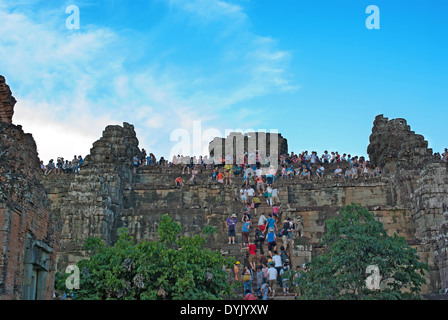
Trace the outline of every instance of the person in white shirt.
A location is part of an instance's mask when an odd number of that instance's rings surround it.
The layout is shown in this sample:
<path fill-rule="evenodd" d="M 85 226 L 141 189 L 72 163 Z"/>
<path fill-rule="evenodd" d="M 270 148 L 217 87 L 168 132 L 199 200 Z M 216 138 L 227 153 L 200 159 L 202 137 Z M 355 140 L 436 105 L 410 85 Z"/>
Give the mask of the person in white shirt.
<path fill-rule="evenodd" d="M 330 157 L 330 155 L 327 150 L 325 150 L 323 156 L 322 154 L 322 158 L 323 158 L 325 163 L 329 163 L 331 155 Z"/>
<path fill-rule="evenodd" d="M 283 266 L 282 260 L 280 255 L 279 255 L 277 251 L 274 251 L 274 255 L 273 255 L 272 259 L 274 263 L 274 267 L 277 271 L 277 283 L 280 284 L 281 284 L 281 280 L 279 277 L 279 273 Z"/>
<path fill-rule="evenodd" d="M 272 194 L 273 190 L 269 185 L 266 191 L 268 193 L 266 201 L 269 206 L 272 206 Z"/>
<path fill-rule="evenodd" d="M 243 187 L 240 190 L 240 197 L 243 204 L 244 205 L 248 204 L 247 203 L 247 198 L 248 194 L 247 193 L 247 189 Z"/>
<path fill-rule="evenodd" d="M 307 162 L 309 162 L 311 157 L 308 153 L 308 151 L 305 151 L 305 153 L 304 157 Z"/>
<path fill-rule="evenodd" d="M 272 193 L 272 203 L 274 204 L 278 204 L 280 202 L 279 197 L 279 192 L 278 188 L 273 188 Z"/>
<path fill-rule="evenodd" d="M 266 229 L 266 225 L 267 219 L 264 214 L 265 213 L 261 213 L 261 217 L 260 215 L 258 222 L 258 226 L 260 230 L 263 234 L 264 236 Z"/>
<path fill-rule="evenodd" d="M 316 174 L 318 178 L 318 180 L 321 179 L 323 179 L 324 175 L 325 168 L 322 166 L 321 166 L 316 170 Z"/>
<path fill-rule="evenodd" d="M 274 267 L 277 268 L 281 268 L 282 266 L 282 261 L 281 256 L 277 253 L 279 252 L 275 251 L 273 256 L 272 259 L 274 263 Z"/>
<path fill-rule="evenodd" d="M 247 188 L 247 200 L 249 204 L 252 202 L 252 198 L 253 198 L 255 194 L 255 190 L 250 186 L 248 190 Z"/>
<path fill-rule="evenodd" d="M 446 162 L 448 162 L 448 150 L 446 147 L 444 150 L 444 153 L 442 153 L 442 160 Z"/>
<path fill-rule="evenodd" d="M 342 176 L 342 172 L 343 170 L 338 166 L 340 165 L 338 165 L 334 172 L 335 177 L 340 177 Z"/>
<path fill-rule="evenodd" d="M 314 151 L 310 157 L 310 161 L 313 166 L 316 162 L 317 162 L 318 158 L 316 154 L 315 155 Z"/>
<path fill-rule="evenodd" d="M 275 289 L 277 281 L 278 273 L 277 269 L 274 268 L 274 263 L 271 262 L 268 271 L 268 283 L 272 290 L 272 297 L 276 296 L 275 295 Z"/>

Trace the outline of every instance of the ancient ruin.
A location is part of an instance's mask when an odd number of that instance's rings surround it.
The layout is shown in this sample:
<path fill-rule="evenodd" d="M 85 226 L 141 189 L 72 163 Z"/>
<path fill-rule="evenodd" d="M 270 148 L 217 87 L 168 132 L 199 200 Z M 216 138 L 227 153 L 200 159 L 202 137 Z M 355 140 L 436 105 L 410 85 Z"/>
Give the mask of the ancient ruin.
<path fill-rule="evenodd" d="M 216 137 L 210 142 L 209 147 L 210 155 L 214 157 L 218 162 L 227 156 L 231 156 L 233 158 L 239 163 L 238 155 L 254 153 L 258 151 L 262 157 L 270 157 L 268 156 L 276 157 L 280 154 L 288 154 L 288 146 L 287 141 L 280 133 L 262 132 L 251 132 L 247 133 L 235 132 L 231 132 L 227 137 L 223 138 Z"/>
<path fill-rule="evenodd" d="M 242 208 L 238 193 L 243 178 L 235 178 L 233 186 L 223 186 L 210 181 L 211 170 L 200 170 L 198 183 L 187 183 L 182 188 L 175 187 L 174 180 L 182 172 L 181 167 L 143 166 L 134 175 L 132 165 L 132 157 L 140 154 L 139 143 L 132 125 L 125 123 L 121 126 L 108 126 L 99 140 L 94 143 L 78 175 L 51 175 L 44 177 L 38 172 L 39 164 L 35 144 L 30 134 L 24 134 L 20 127 L 4 121 L 2 108 L 0 127 L 0 243 L 1 247 L 0 268 L 0 296 L 12 299 L 49 298 L 50 283 L 55 269 L 63 272 L 67 266 L 87 257 L 88 253 L 83 250 L 83 243 L 89 236 L 98 236 L 110 245 L 116 241 L 119 228 L 126 227 L 137 241 L 156 239 L 158 223 L 162 215 L 167 213 L 183 226 L 182 232 L 187 236 L 196 234 L 209 224 L 219 230 L 206 245 L 245 262 L 248 252 L 241 250 L 241 233 L 237 232 L 237 246 L 227 245 L 225 220 L 235 212 L 241 220 Z M 380 115 L 375 118 L 367 150 L 372 163 L 383 167 L 383 174 L 368 180 L 327 179 L 318 183 L 306 180 L 277 180 L 276 184 L 282 204 L 281 217 L 291 217 L 297 222 L 301 231 L 290 250 L 293 265 L 305 263 L 321 252 L 319 241 L 326 232 L 326 220 L 335 216 L 340 208 L 353 202 L 367 207 L 384 225 L 389 234 L 396 233 L 405 237 L 409 245 L 417 249 L 419 257 L 431 267 L 422 293 L 437 293 L 448 286 L 447 244 L 448 238 L 448 164 L 434 158 L 423 136 L 413 133 L 403 118 L 390 120 Z M 286 140 L 279 135 L 279 149 L 287 152 Z M 271 213 L 273 208 L 263 204 L 258 212 Z M 337 164 L 325 164 L 326 172 L 332 172 Z M 41 284 L 33 287 L 36 275 Z M 40 273 L 47 273 L 47 279 L 39 278 Z M 214 143 L 224 143 L 221 137 Z M 35 296 L 27 290 L 38 292 Z M 347 164 L 340 163 L 343 170 Z"/>
<path fill-rule="evenodd" d="M 15 102 L 8 87 L 4 82 L 4 78 L 0 76 L 0 213 L 0 299 L 51 299 L 53 295 L 55 260 L 59 239 L 60 221 L 51 210 L 51 205 L 41 181 L 41 174 L 35 142 L 31 134 L 25 134 L 20 126 L 11 124 L 13 112 L 12 108 Z"/>

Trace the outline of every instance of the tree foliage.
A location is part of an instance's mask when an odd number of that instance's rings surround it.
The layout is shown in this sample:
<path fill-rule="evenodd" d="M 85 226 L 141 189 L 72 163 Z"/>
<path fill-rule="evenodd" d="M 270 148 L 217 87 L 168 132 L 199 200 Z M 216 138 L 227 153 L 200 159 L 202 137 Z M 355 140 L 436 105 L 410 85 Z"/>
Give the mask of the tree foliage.
<path fill-rule="evenodd" d="M 327 221 L 327 233 L 321 242 L 325 249 L 324 253 L 314 258 L 307 266 L 309 270 L 300 274 L 299 287 L 303 294 L 301 298 L 306 299 L 332 300 L 337 299 L 385 299 L 389 300 L 418 298 L 421 287 L 425 282 L 424 275 L 425 270 L 429 270 L 427 265 L 419 261 L 416 250 L 406 244 L 405 238 L 397 235 L 388 236 L 381 222 L 375 220 L 374 216 L 366 208 L 352 204 L 341 209 L 338 216 Z M 367 268 L 372 265 L 378 267 L 381 278 L 380 289 L 368 288 L 365 280 L 374 274 L 366 272 Z"/>
<path fill-rule="evenodd" d="M 205 233 L 191 237 L 180 236 L 182 228 L 167 215 L 163 215 L 159 224 L 158 231 L 159 241 L 147 241 L 135 244 L 127 229 L 120 229 L 119 239 L 114 246 L 107 246 L 98 238 L 89 238 L 84 245 L 92 254 L 89 260 L 81 260 L 77 265 L 81 271 L 80 282 L 80 289 L 74 291 L 75 299 L 88 300 L 106 300 L 110 299 L 137 300 L 159 299 L 198 300 L 215 300 L 231 294 L 231 287 L 223 267 L 233 265 L 233 259 L 222 257 L 218 251 L 214 251 L 204 248 L 206 241 L 205 236 L 213 232 L 212 228 L 206 228 Z M 56 287 L 61 288 L 67 276 L 58 276 Z"/>

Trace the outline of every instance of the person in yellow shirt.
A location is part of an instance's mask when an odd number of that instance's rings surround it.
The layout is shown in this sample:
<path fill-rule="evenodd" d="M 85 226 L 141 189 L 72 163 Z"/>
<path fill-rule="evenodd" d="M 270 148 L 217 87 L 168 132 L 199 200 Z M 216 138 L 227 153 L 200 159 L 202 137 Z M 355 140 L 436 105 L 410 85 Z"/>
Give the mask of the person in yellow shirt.
<path fill-rule="evenodd" d="M 260 200 L 257 196 L 254 196 L 252 199 L 254 211 L 254 214 L 256 217 L 257 213 L 257 209 L 260 205 L 261 201 Z"/>
<path fill-rule="evenodd" d="M 226 185 L 230 185 L 231 183 L 232 171 L 233 167 L 232 164 L 228 163 L 224 166 L 225 181 L 224 181 Z"/>

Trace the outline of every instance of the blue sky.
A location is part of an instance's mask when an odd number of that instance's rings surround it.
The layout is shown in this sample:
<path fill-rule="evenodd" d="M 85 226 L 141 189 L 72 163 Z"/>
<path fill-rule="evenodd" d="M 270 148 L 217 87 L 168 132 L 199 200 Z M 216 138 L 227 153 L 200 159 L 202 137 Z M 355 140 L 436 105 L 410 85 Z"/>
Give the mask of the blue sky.
<path fill-rule="evenodd" d="M 443 0 L 420 1 L 378 0 L 367 1 L 237 0 L 118 0 L 96 1 L 25 0 L 9 1 L 0 0 L 0 74 L 5 76 L 17 100 L 13 122 L 20 125 L 36 139 L 40 156 L 45 162 L 60 155 L 70 159 L 75 154 L 88 154 L 93 142 L 100 138 L 106 125 L 128 122 L 135 126 L 141 147 L 160 156 L 168 157 L 176 145 L 174 132 L 189 133 L 192 140 L 194 121 L 201 121 L 201 150 L 205 150 L 214 133 L 224 133 L 226 129 L 275 129 L 288 139 L 290 151 L 316 150 L 320 155 L 325 149 L 365 156 L 374 118 L 378 113 L 390 118 L 405 118 L 413 131 L 424 135 L 430 147 L 439 152 L 448 146 L 446 128 L 448 97 L 448 29 L 445 22 L 448 15 L 448 3 Z M 66 7 L 74 4 L 80 9 L 80 30 L 66 29 Z M 376 5 L 380 10 L 380 30 L 368 30 L 365 25 L 368 5 Z"/>

